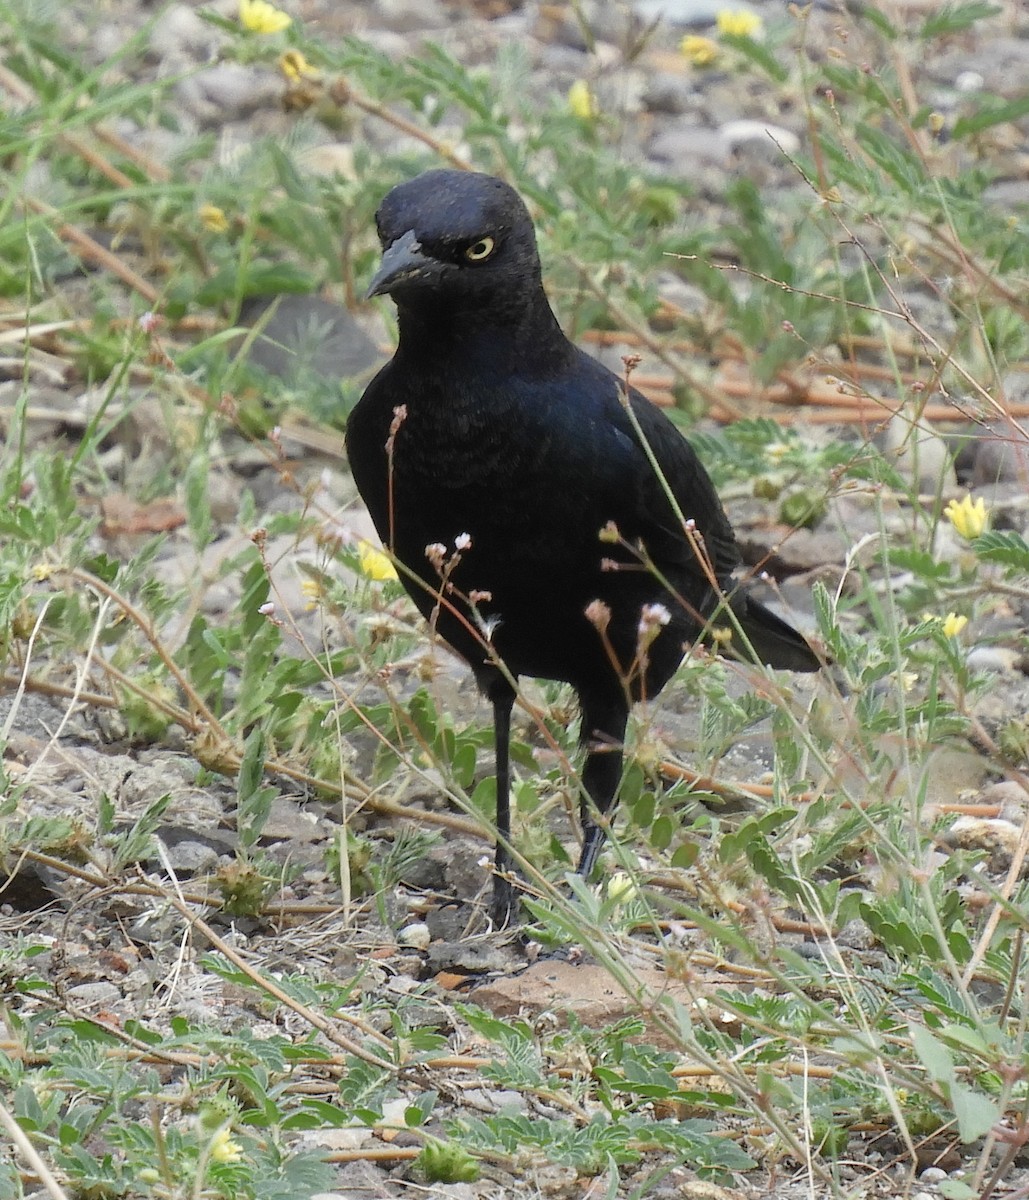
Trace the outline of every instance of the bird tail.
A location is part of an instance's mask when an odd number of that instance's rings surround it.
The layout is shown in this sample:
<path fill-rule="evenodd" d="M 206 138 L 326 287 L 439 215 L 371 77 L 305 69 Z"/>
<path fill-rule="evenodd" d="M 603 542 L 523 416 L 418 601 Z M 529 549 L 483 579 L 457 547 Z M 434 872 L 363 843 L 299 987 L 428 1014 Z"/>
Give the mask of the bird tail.
<path fill-rule="evenodd" d="M 761 603 L 746 593 L 737 593 L 730 602 L 740 627 L 733 630 L 732 647 L 739 656 L 751 661 L 755 659 L 774 668 L 802 672 L 813 672 L 825 665 L 825 660 L 818 657 L 803 635 Z"/>

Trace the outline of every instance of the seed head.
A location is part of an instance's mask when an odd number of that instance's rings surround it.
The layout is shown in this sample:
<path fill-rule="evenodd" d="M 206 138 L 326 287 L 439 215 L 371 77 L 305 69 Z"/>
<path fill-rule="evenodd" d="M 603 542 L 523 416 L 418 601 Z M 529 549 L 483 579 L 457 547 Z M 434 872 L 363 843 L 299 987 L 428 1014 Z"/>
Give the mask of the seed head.
<path fill-rule="evenodd" d="M 608 521 L 598 534 L 598 538 L 602 543 L 617 544 L 620 540 L 620 535 L 617 526 L 614 521 Z"/>
<path fill-rule="evenodd" d="M 668 626 L 671 619 L 671 614 L 666 606 L 660 603 L 653 603 L 642 606 L 638 632 L 642 634 L 658 627 Z"/>
<path fill-rule="evenodd" d="M 447 552 L 447 547 L 443 544 L 438 542 L 427 545 L 425 549 L 425 554 L 433 568 L 438 571 L 442 571 L 446 562 Z"/>
<path fill-rule="evenodd" d="M 608 628 L 612 615 L 610 607 L 603 601 L 595 598 L 585 609 L 585 616 L 601 634 Z"/>

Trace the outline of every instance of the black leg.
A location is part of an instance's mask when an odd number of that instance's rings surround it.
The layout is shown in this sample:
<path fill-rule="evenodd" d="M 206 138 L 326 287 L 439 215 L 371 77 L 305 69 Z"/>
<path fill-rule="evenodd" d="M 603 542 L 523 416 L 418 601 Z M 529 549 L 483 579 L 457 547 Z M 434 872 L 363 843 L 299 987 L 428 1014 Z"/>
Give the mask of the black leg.
<path fill-rule="evenodd" d="M 495 738 L 496 776 L 496 823 L 498 836 L 495 854 L 495 874 L 491 914 L 497 926 L 507 926 L 516 914 L 517 906 L 515 890 L 506 876 L 511 867 L 508 849 L 511 833 L 510 794 L 510 761 L 509 757 L 511 717 L 515 695 L 506 680 L 502 679 L 489 689 L 493 707 Z"/>
<path fill-rule="evenodd" d="M 587 751 L 581 782 L 585 793 L 581 805 L 581 821 L 583 833 L 583 844 L 577 872 L 588 880 L 594 868 L 605 839 L 605 832 L 594 822 L 591 806 L 604 816 L 614 811 L 621 776 L 623 756 L 622 750 L 628 714 L 625 704 L 611 703 L 597 704 L 582 696 L 582 726 L 580 741 Z"/>

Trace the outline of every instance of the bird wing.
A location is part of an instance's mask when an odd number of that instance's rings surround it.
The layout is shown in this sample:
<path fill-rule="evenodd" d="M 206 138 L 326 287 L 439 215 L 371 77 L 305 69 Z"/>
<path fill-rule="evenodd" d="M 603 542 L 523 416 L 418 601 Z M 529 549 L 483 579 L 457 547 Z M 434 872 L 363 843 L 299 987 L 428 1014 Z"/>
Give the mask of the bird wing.
<path fill-rule="evenodd" d="M 604 366 L 584 353 L 577 364 L 578 393 L 588 380 L 594 418 L 591 424 L 593 486 L 605 496 L 604 508 L 625 538 L 642 539 L 655 565 L 706 574 L 641 440 L 647 445 L 684 520 L 693 520 L 717 579 L 724 587 L 741 561 L 734 533 L 710 478 L 692 446 L 666 416 L 635 389 L 629 388 L 630 416 L 624 403 L 625 385 Z"/>

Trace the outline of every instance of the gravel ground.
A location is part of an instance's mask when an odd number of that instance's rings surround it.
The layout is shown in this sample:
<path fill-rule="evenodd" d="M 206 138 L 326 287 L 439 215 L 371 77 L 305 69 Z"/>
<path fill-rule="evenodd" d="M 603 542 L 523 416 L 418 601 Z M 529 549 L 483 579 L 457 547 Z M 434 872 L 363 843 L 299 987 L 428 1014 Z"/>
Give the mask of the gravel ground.
<path fill-rule="evenodd" d="M 284 0 L 285 7 L 328 40 L 356 34 L 397 58 L 439 41 L 463 63 L 489 66 L 501 46 L 516 40 L 530 58 L 532 91 L 565 94 L 576 79 L 590 78 L 603 109 L 631 117 L 624 158 L 692 179 L 699 206 L 719 214 L 726 183 L 742 175 L 759 183 L 768 204 L 805 185 L 770 144 L 768 131 L 787 152 L 806 138 L 805 113 L 773 108 L 767 95 L 723 73 L 691 70 L 676 48 L 684 32 L 706 32 L 721 4 L 706 0 L 581 5 L 596 42 L 590 51 L 572 5 L 484 0 L 384 0 L 374 3 Z M 261 841 L 269 853 L 304 869 L 280 897 L 282 912 L 275 926 L 243 921 L 213 931 L 273 970 L 301 959 L 313 977 L 337 978 L 363 962 L 365 992 L 388 999 L 435 980 L 425 1006 L 438 1009 L 440 1028 L 462 1024 L 449 1014 L 455 995 L 440 980 L 469 974 L 489 980 L 473 998 L 503 1017 L 569 1005 L 585 1020 L 614 1020 L 630 1011 L 586 966 L 569 978 L 567 963 L 525 964 L 524 948 L 464 933 L 468 909 L 450 915 L 411 903 L 407 924 L 427 927 L 428 947 L 364 918 L 355 926 L 342 919 L 323 857 L 338 827 L 333 807 L 287 789 L 276 801 Z M 51 948 L 33 966 L 50 980 L 69 1009 L 120 1022 L 139 1014 L 158 1025 L 176 1012 L 233 1028 L 269 1021 L 239 990 L 224 987 L 201 966 L 202 936 L 184 953 L 180 913 L 155 896 L 121 896 L 110 906 L 90 885 L 42 865 L 17 874 L 0 897 L 0 944 L 23 933 Z M 101 796 L 112 799 L 120 821 L 136 818 L 158 794 L 172 793 L 159 833 L 163 850 L 144 870 L 188 881 L 231 859 L 237 843 L 225 825 L 236 801 L 233 785 L 198 784 L 198 765 L 182 744 L 132 747 L 96 713 L 43 697 L 0 695 L 0 724 L 15 711 L 5 756 L 11 778 L 32 781 L 25 800 L 37 814 L 73 814 L 91 825 Z M 264 69 L 217 61 L 221 34 L 186 3 L 164 8 L 130 0 L 88 5 L 73 1 L 63 6 L 68 42 L 96 64 L 113 59 L 132 32 L 153 19 L 148 59 L 123 68 L 138 75 L 184 74 L 176 90 L 181 128 L 120 131 L 165 161 L 205 134 L 213 135 L 213 154 L 226 156 L 258 135 L 290 135 L 293 119 L 281 109 L 282 81 Z M 918 66 L 939 110 L 952 113 L 981 89 L 1014 100 L 1029 82 L 1029 21 L 1013 1 L 996 17 Z M 166 582 L 204 578 L 202 605 L 213 617 L 231 610 L 235 598 L 217 572 L 247 541 L 233 523 L 241 477 L 268 512 L 286 503 L 278 474 L 243 441 L 225 444 L 225 478 L 213 481 L 212 505 L 229 533 L 198 564 L 184 539 L 170 541 L 156 569 Z M 840 497 L 819 532 L 794 537 L 783 552 L 783 596 L 800 622 L 809 619 L 811 576 L 840 566 L 849 546 L 874 527 L 872 509 L 857 496 Z M 929 1199 L 947 1172 L 924 1161 L 914 1175 L 897 1145 L 857 1139 L 840 1171 L 840 1195 Z M 721 1200 L 742 1197 L 794 1200 L 822 1194 L 803 1170 L 761 1168 L 723 1190 L 698 1183 L 686 1169 L 672 1172 L 650 1196 Z M 537 1163 L 519 1176 L 491 1169 L 482 1183 L 441 1186 L 434 1194 L 465 1198 L 595 1195 L 571 1172 Z M 998 627 L 990 626 L 970 651 L 996 679 L 978 714 L 991 725 L 1029 710 L 1029 688 L 1016 654 L 994 648 Z M 428 854 L 415 884 L 444 894 L 481 895 L 483 841 L 453 834 Z M 1029 511 L 1017 461 L 999 471 L 973 457 L 971 473 L 1012 528 L 1026 529 Z M 410 1196 L 402 1167 L 360 1162 L 340 1167 L 336 1193 L 344 1198 Z M 983 790 L 988 773 L 977 755 L 941 751 L 927 788 L 933 802 Z M 29 403 L 63 415 L 33 427 L 36 443 L 73 438 L 71 416 L 87 412 L 90 398 L 62 384 L 35 385 Z M 268 547 L 282 606 L 317 644 L 321 631 L 306 609 L 295 548 L 286 540 Z M 373 314 L 361 328 L 342 322 L 331 355 L 348 355 L 356 376 L 378 363 L 386 332 Z M 298 486 L 316 482 L 341 503 L 353 493 L 337 450 L 305 447 Z M 758 777 L 771 761 L 771 733 L 761 726 L 715 765 L 741 780 Z M 754 500 L 740 497 L 729 505 L 747 555 L 763 559 L 777 537 Z M 655 734 L 670 744 L 691 744 L 698 701 L 666 694 L 654 718 Z M 1000 156 L 990 202 L 1012 206 L 1025 196 L 1027 164 L 1024 138 Z M 435 685 L 440 704 L 463 718 L 480 710 L 460 667 L 443 659 Z M 134 414 L 136 443 L 119 451 L 147 472 L 158 422 L 145 403 Z M 451 1111 L 493 1111 L 512 1096 L 486 1087 L 454 1094 Z M 810 23 L 813 54 L 830 44 L 837 13 L 817 4 Z M 357 122 L 350 137 L 380 146 L 396 132 L 369 118 Z M 1029 798 L 1018 789 L 999 785 L 1016 834 Z M 995 830 L 963 828 L 953 835 L 973 847 L 988 846 Z M 408 801 L 437 811 L 423 781 L 413 778 Z M 664 18 L 638 55 L 625 52 L 660 11 Z M 326 144 L 317 151 L 329 163 L 349 162 L 346 144 Z M 368 532 L 367 517 L 350 507 L 344 519 L 358 533 Z M 936 5 L 897 0 L 897 12 L 929 11 Z M 781 6 L 756 2 L 747 6 L 772 21 Z M 547 1115 L 546 1106 L 515 1095 L 524 1112 Z M 1026 628 L 1025 606 L 1008 617 L 1010 631 Z M 111 547 L 132 550 L 132 530 L 111 538 Z M 994 867 L 1000 879 L 1010 858 L 1001 844 Z M 627 1170 L 620 1195 L 629 1196 L 640 1181 Z M 372 748 L 355 740 L 355 756 L 366 765 Z M 1024 1171 L 1005 1180 L 1016 1192 L 1028 1182 Z M 237 6 L 220 2 L 206 7 L 230 17 Z M 944 492 L 958 487 L 952 468 L 945 469 Z M 947 314 L 930 310 L 924 318 L 945 327 Z M 298 337 L 279 327 L 276 336 L 293 345 Z M 374 833 L 380 818 L 359 818 Z M 400 900 L 391 918 L 404 925 Z M 705 986 L 723 981 L 714 967 Z"/>

